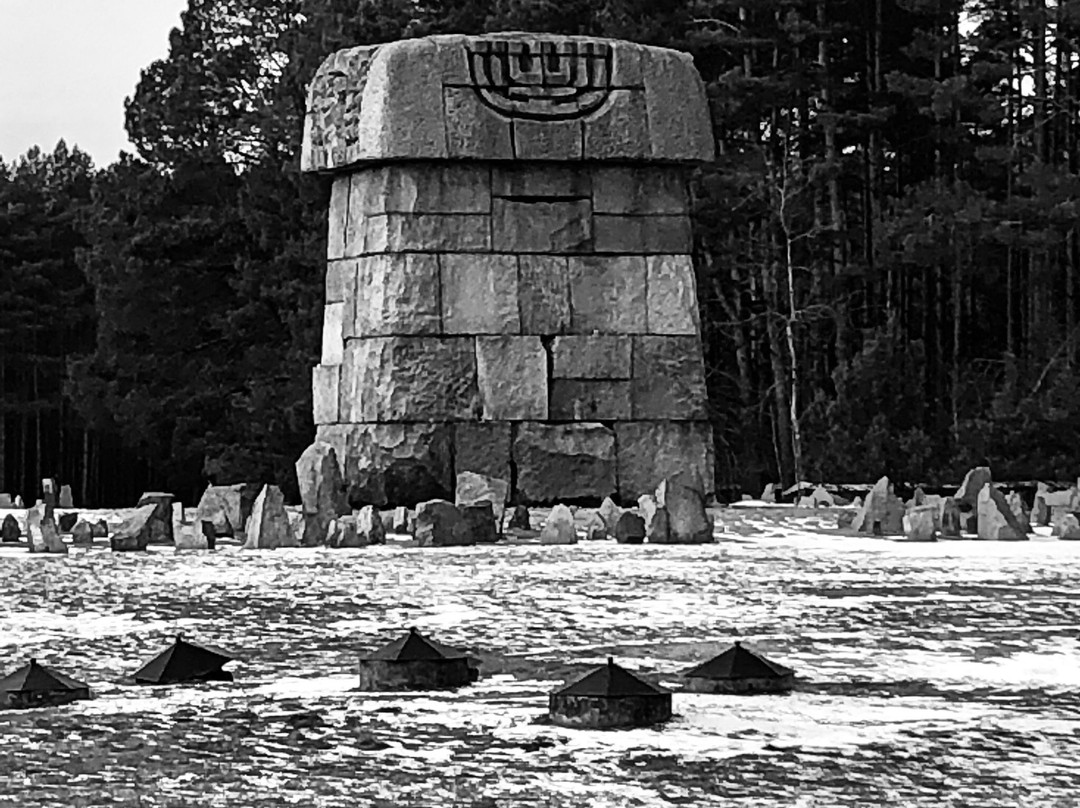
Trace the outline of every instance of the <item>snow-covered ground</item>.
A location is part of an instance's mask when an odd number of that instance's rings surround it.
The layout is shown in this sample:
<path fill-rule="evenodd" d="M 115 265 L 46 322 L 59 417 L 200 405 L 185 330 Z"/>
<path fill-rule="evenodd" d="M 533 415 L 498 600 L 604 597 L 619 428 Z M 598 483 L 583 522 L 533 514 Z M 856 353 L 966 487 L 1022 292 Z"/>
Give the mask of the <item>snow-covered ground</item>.
<path fill-rule="evenodd" d="M 104 545 L 55 558 L 0 548 L 0 664 L 5 672 L 31 656 L 89 682 L 98 698 L 58 709 L 0 713 L 0 806 L 139 805 L 143 806 L 582 805 L 611 806 L 1077 806 L 1080 741 L 1080 541 L 904 543 L 831 534 L 835 514 L 748 508 L 722 512 L 714 546 L 619 546 L 609 542 L 432 549 L 392 546 L 354 550 L 243 551 L 232 545 L 211 553 L 155 548 L 144 554 L 111 554 Z M 675 719 L 660 729 L 613 732 L 573 731 L 540 724 L 548 691 L 610 655 L 678 690 L 680 673 L 739 637 L 800 675 L 799 691 L 787 696 L 729 697 L 674 693 Z M 479 683 L 453 694 L 372 694 L 355 692 L 355 655 L 414 625 L 485 659 Z M 124 679 L 179 632 L 237 652 L 236 683 L 161 689 L 136 688 Z"/>

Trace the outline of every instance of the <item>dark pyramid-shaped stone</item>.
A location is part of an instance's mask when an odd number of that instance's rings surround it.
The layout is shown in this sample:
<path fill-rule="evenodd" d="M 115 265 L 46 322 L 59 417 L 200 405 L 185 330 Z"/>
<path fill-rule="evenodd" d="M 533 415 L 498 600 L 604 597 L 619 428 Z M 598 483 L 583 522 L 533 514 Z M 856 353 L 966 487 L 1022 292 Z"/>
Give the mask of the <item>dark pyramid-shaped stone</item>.
<path fill-rule="evenodd" d="M 737 641 L 733 646 L 717 656 L 683 673 L 689 682 L 688 689 L 704 692 L 776 692 L 791 689 L 795 673 L 792 669 L 752 652 Z"/>
<path fill-rule="evenodd" d="M 388 643 L 370 654 L 367 658 L 371 660 L 410 661 L 451 659 L 466 657 L 465 652 L 438 642 L 421 634 L 417 628 L 413 627 L 404 635 Z"/>
<path fill-rule="evenodd" d="M 134 679 L 137 684 L 158 684 L 162 685 L 201 681 L 233 681 L 232 673 L 222 670 L 223 665 L 235 660 L 234 656 L 221 650 L 189 642 L 178 635 L 174 643 L 134 673 Z"/>
<path fill-rule="evenodd" d="M 0 680 L 0 707 L 14 707 L 18 708 L 48 706 L 66 703 L 71 701 L 90 698 L 89 685 L 41 665 L 31 658 L 28 663 Z"/>

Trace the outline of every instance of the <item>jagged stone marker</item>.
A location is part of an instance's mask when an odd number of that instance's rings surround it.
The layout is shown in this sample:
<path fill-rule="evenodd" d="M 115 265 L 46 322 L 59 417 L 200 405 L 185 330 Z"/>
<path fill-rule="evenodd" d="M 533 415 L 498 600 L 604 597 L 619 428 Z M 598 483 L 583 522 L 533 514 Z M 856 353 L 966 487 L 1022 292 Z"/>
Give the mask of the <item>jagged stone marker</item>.
<path fill-rule="evenodd" d="M 704 87 L 687 54 L 620 41 L 514 33 L 431 37 L 338 51 L 323 63 L 310 85 L 301 168 L 332 174 L 322 358 L 312 375 L 317 439 L 334 445 L 354 504 L 397 505 L 453 496 L 456 474 L 470 472 L 515 482 L 514 502 L 542 502 L 617 494 L 630 502 L 670 474 L 695 469 L 711 491 L 713 469 L 690 229 L 687 169 L 715 156 Z"/>

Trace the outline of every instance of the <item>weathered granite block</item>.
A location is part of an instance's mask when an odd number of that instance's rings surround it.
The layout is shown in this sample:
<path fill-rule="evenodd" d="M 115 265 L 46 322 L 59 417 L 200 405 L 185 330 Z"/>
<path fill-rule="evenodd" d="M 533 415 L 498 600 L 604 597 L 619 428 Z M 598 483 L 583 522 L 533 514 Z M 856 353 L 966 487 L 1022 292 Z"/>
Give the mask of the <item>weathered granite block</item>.
<path fill-rule="evenodd" d="M 516 336 L 485 337 L 480 335 L 476 340 L 478 386 L 485 420 L 508 421 L 542 420 L 548 418 L 547 356 L 539 337 Z"/>
<path fill-rule="evenodd" d="M 448 334 L 518 334 L 521 330 L 518 294 L 519 279 L 517 258 L 513 255 L 497 254 L 449 254 L 441 255 L 441 300 L 443 331 Z"/>
<path fill-rule="evenodd" d="M 635 337 L 633 352 L 632 391 L 634 420 L 704 420 L 707 415 L 705 407 L 707 399 L 704 375 L 704 365 L 699 342 L 695 337 Z"/>
<path fill-rule="evenodd" d="M 568 263 L 571 293 L 572 329 L 577 334 L 605 333 L 624 334 L 644 333 L 646 329 L 646 265 L 644 256 L 629 255 L 625 256 L 571 256 Z"/>
<path fill-rule="evenodd" d="M 568 264 L 567 258 L 561 256 L 521 255 L 518 259 L 519 285 L 519 303 L 521 323 L 521 333 L 529 335 L 555 335 L 569 332 L 572 326 Z"/>
<path fill-rule="evenodd" d="M 507 422 L 459 422 L 454 425 L 454 459 L 455 473 L 472 472 L 494 478 L 507 480 L 511 479 L 510 463 L 511 457 L 511 424 Z"/>
<path fill-rule="evenodd" d="M 339 259 L 345 255 L 345 241 L 349 210 L 350 175 L 344 175 L 335 178 L 332 187 L 328 217 L 327 260 Z"/>
<path fill-rule="evenodd" d="M 589 198 L 592 194 L 592 173 L 579 166 L 529 163 L 519 164 L 497 164 L 492 170 L 492 195 L 498 197 L 529 198 Z"/>
<path fill-rule="evenodd" d="M 340 373 L 341 369 L 339 365 L 330 366 L 318 365 L 312 369 L 312 385 L 314 416 L 315 425 L 335 423 L 339 421 Z"/>
<path fill-rule="evenodd" d="M 597 421 L 626 420 L 631 417 L 631 385 L 629 381 L 571 379 L 553 379 L 551 385 L 549 418 L 560 421 Z"/>
<path fill-rule="evenodd" d="M 479 416 L 480 406 L 476 378 L 476 363 L 473 339 L 466 338 L 386 337 L 348 340 L 342 374 L 342 420 L 357 422 L 439 421 L 472 420 Z"/>
<path fill-rule="evenodd" d="M 537 121 L 525 119 L 514 119 L 513 126 L 514 157 L 520 160 L 581 160 L 583 147 L 583 130 L 581 121 Z"/>
<path fill-rule="evenodd" d="M 572 379 L 631 379 L 633 337 L 612 335 L 561 336 L 552 341 L 553 378 Z"/>
<path fill-rule="evenodd" d="M 496 252 L 541 253 L 566 253 L 592 250 L 591 200 L 552 201 L 543 199 L 521 201 L 496 197 L 493 201 L 492 214 L 493 244 Z"/>
<path fill-rule="evenodd" d="M 594 248 L 597 253 L 669 254 L 688 253 L 692 252 L 692 234 L 689 218 L 685 216 L 652 215 L 648 216 L 631 216 L 611 214 L 598 214 L 593 218 Z"/>
<path fill-rule="evenodd" d="M 446 122 L 448 151 L 451 158 L 460 159 L 509 160 L 514 158 L 511 133 L 511 121 L 498 115 L 481 103 L 472 87 L 447 87 L 444 91 L 444 111 Z"/>
<path fill-rule="evenodd" d="M 629 216 L 660 215 L 689 215 L 689 203 L 686 172 L 670 167 L 640 166 L 612 166 L 600 165 L 592 171 L 593 207 L 596 213 Z"/>
<path fill-rule="evenodd" d="M 644 89 L 646 100 L 653 159 L 694 161 L 714 159 L 714 144 L 708 103 L 697 103 L 705 91 L 702 79 L 693 66 L 692 58 L 689 54 L 672 50 L 649 49 L 642 68 L 645 74 Z"/>
<path fill-rule="evenodd" d="M 518 472 L 517 487 L 519 498 L 530 503 L 545 503 L 586 499 L 599 500 L 616 491 L 615 436 L 613 431 L 599 424 L 571 424 L 555 425 L 525 423 L 518 426 L 513 448 L 513 458 Z"/>
<path fill-rule="evenodd" d="M 357 268 L 355 259 L 347 259 L 328 262 L 326 277 L 326 286 L 325 303 L 343 302 L 354 297 L 355 291 L 355 281 Z"/>
<path fill-rule="evenodd" d="M 403 505 L 411 507 L 420 502 L 438 498 L 452 499 L 454 494 L 453 455 L 452 451 L 453 429 L 450 425 L 435 423 L 410 423 L 406 424 L 342 424 L 319 426 L 316 439 L 332 444 L 343 467 L 343 478 L 348 488 L 350 505 L 355 508 L 370 504 L 378 507 Z"/>
<path fill-rule="evenodd" d="M 484 165 L 433 162 L 384 165 L 370 168 L 353 174 L 349 210 L 350 215 L 354 217 L 394 213 L 421 214 L 425 213 L 446 214 L 464 213 L 485 214 L 491 211 L 491 168 Z"/>
<path fill-rule="evenodd" d="M 649 334 L 697 336 L 700 332 L 700 318 L 697 299 L 695 272 L 689 255 L 671 255 L 667 256 L 650 256 L 646 259 L 648 272 L 647 291 L 648 328 Z"/>
<path fill-rule="evenodd" d="M 620 500 L 633 503 L 641 494 L 652 493 L 662 478 L 691 470 L 700 476 L 707 494 L 714 490 L 714 451 L 710 424 L 702 422 L 657 421 L 649 422 L 628 421 L 616 423 L 615 430 L 618 449 L 618 479 Z"/>
<path fill-rule="evenodd" d="M 586 160 L 629 159 L 645 159 L 651 156 L 651 144 L 648 125 L 646 99 L 643 91 L 636 89 L 613 89 L 607 104 L 606 113 L 583 123 L 583 155 Z"/>
<path fill-rule="evenodd" d="M 436 255 L 411 253 L 407 254 L 390 254 L 367 256 L 358 260 L 358 268 L 354 335 L 359 337 L 436 334 L 440 332 L 439 290 L 440 282 L 439 260 Z"/>
<path fill-rule="evenodd" d="M 324 311 L 322 337 L 321 364 L 326 365 L 340 365 L 343 357 L 344 341 L 342 325 L 345 303 L 329 303 L 324 305 Z"/>
<path fill-rule="evenodd" d="M 408 214 L 393 213 L 366 217 L 359 220 L 363 235 L 363 254 L 390 252 L 488 252 L 491 248 L 491 217 L 486 214 Z"/>

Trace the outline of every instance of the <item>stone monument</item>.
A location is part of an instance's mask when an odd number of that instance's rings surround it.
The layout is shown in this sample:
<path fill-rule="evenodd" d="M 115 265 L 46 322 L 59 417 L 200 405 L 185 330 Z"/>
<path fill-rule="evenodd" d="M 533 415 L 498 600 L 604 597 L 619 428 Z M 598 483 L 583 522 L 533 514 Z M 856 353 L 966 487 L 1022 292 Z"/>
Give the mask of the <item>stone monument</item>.
<path fill-rule="evenodd" d="M 303 170 L 332 174 L 322 358 L 312 375 L 317 439 L 334 445 L 353 504 L 409 504 L 433 498 L 453 499 L 457 473 L 471 472 L 510 481 L 515 502 L 599 499 L 611 494 L 631 503 L 668 475 L 694 469 L 711 492 L 713 469 L 687 190 L 688 169 L 715 156 L 704 87 L 687 54 L 614 40 L 510 33 L 479 36 L 438 36 L 338 51 L 323 63 L 310 85 L 302 159 Z"/>

